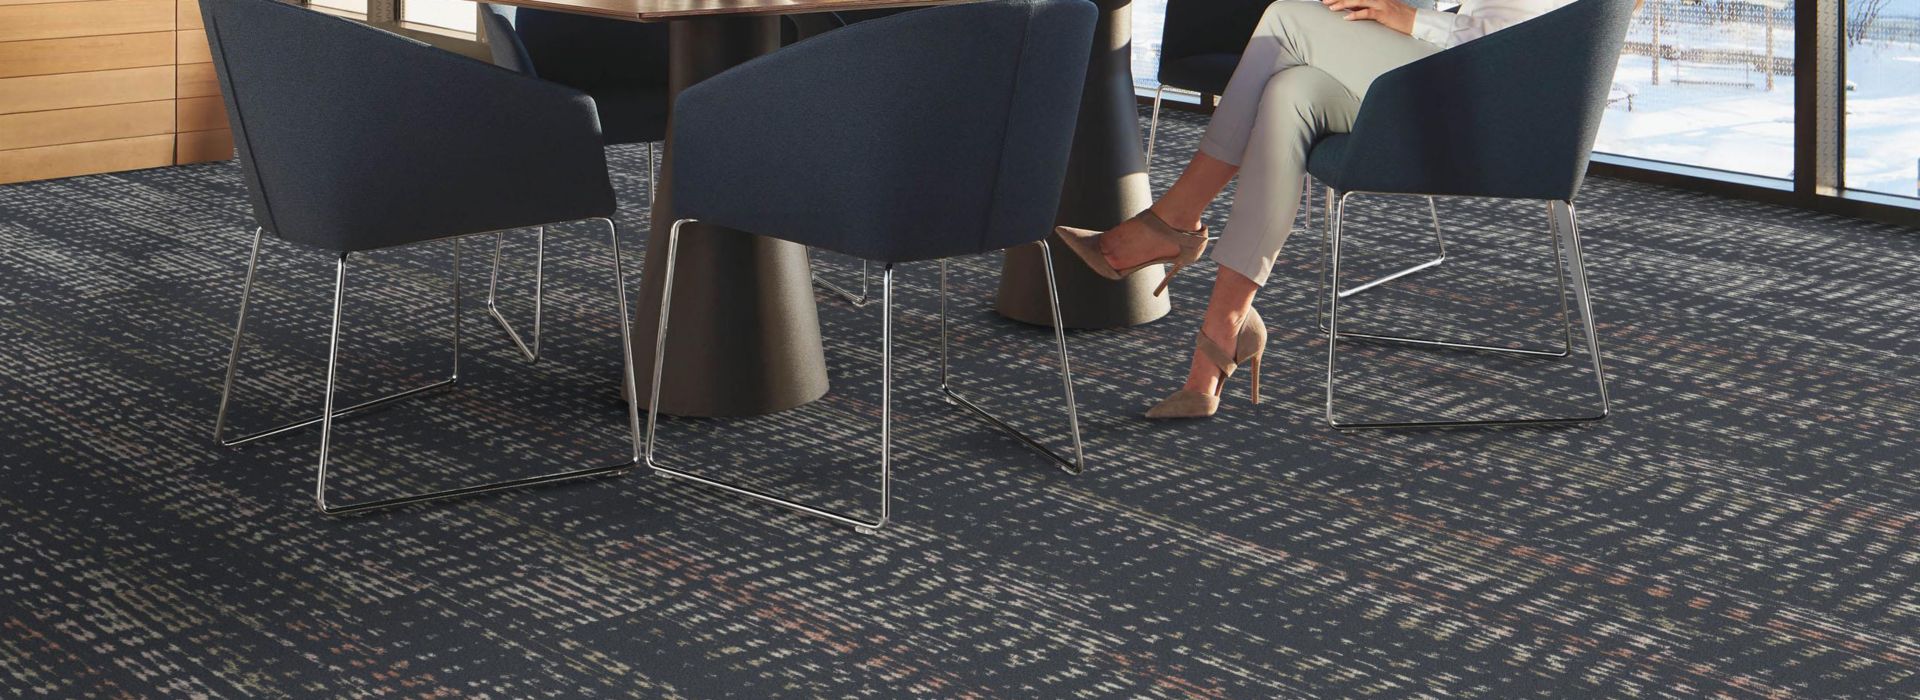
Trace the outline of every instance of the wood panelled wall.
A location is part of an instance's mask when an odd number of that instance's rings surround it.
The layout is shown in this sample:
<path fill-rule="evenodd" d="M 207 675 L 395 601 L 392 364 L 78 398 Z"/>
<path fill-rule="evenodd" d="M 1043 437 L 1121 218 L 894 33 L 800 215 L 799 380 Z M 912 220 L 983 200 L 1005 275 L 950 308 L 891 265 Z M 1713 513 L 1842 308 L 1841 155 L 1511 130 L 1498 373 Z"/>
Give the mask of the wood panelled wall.
<path fill-rule="evenodd" d="M 230 158 L 233 149 L 196 0 L 0 0 L 0 183 L 14 182 Z"/>

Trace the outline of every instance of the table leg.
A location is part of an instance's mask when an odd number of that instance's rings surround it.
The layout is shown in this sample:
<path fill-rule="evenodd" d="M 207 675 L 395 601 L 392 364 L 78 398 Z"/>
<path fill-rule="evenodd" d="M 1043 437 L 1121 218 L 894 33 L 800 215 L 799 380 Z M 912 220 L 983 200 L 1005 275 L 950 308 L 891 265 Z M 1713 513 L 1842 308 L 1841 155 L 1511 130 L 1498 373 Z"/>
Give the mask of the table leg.
<path fill-rule="evenodd" d="M 734 416 L 770 413 L 805 404 L 826 394 L 828 383 L 805 247 L 721 227 L 690 225 L 681 230 L 660 410 L 664 414 L 684 416 Z M 717 17 L 674 21 L 670 26 L 670 95 L 751 58 L 780 48 L 780 21 L 773 17 Z M 638 391 L 651 392 L 651 374 L 665 262 L 665 235 L 674 218 L 671 190 L 673 142 L 669 136 L 652 211 L 652 224 L 633 336 Z"/>
<path fill-rule="evenodd" d="M 1151 204 L 1131 71 L 1131 9 L 1129 0 L 1097 0 L 1099 16 L 1057 224 L 1104 230 L 1125 220 Z M 1142 324 L 1159 318 L 1170 311 L 1168 297 L 1153 297 L 1152 292 L 1164 276 L 1164 266 L 1153 266 L 1116 282 L 1095 275 L 1062 242 L 1049 237 L 1058 274 L 1061 321 L 1070 328 L 1108 328 Z M 1006 253 L 996 307 L 1001 314 L 1030 324 L 1052 325 L 1044 268 L 1037 249 L 1023 247 Z"/>

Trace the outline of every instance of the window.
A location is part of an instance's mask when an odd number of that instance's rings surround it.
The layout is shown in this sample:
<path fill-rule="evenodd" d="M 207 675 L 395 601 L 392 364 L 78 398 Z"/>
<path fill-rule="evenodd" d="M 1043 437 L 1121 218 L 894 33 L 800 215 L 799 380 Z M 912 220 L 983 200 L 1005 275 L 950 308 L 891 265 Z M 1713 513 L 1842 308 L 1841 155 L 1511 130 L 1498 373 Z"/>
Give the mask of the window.
<path fill-rule="evenodd" d="M 1849 0 L 1845 6 L 1844 42 L 1846 83 L 1844 87 L 1845 123 L 1844 185 L 1849 189 L 1907 197 L 1920 197 L 1920 0 Z"/>
<path fill-rule="evenodd" d="M 347 14 L 364 18 L 368 10 L 368 0 L 310 0 L 310 6 L 335 14 Z"/>
<path fill-rule="evenodd" d="M 1131 40 L 1132 46 L 1131 66 L 1135 85 L 1150 91 L 1158 85 L 1157 77 L 1161 46 L 1162 27 L 1167 0 L 1137 0 L 1131 4 L 1132 10 Z"/>
<path fill-rule="evenodd" d="M 1793 178 L 1795 138 L 1794 19 L 1789 0 L 1648 0 L 1631 22 L 1595 150 L 1600 152 L 1787 180 Z"/>
<path fill-rule="evenodd" d="M 403 22 L 472 34 L 477 32 L 477 4 L 466 0 L 401 0 L 401 18 Z"/>

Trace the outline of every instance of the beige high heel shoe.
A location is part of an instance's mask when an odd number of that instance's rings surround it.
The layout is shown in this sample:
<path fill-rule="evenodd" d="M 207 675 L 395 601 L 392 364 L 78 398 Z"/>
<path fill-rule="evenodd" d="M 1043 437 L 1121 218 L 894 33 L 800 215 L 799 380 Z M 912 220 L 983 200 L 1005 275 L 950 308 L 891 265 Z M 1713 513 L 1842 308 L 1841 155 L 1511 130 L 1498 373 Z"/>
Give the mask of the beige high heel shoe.
<path fill-rule="evenodd" d="M 1154 296 L 1161 295 L 1174 275 L 1181 269 L 1199 260 L 1207 245 L 1208 238 L 1206 225 L 1195 231 L 1184 231 L 1174 228 L 1149 209 L 1141 212 L 1128 220 L 1143 222 L 1150 233 L 1178 246 L 1179 250 L 1173 255 L 1151 260 L 1120 270 L 1114 269 L 1100 249 L 1099 240 L 1104 232 L 1062 226 L 1056 227 L 1056 234 L 1096 273 L 1110 280 L 1118 280 L 1148 266 L 1171 263 L 1172 268 L 1154 292 Z"/>
<path fill-rule="evenodd" d="M 1234 353 L 1230 354 L 1202 333 L 1197 334 L 1197 348 L 1201 355 L 1213 363 L 1218 374 L 1219 392 L 1224 393 L 1226 381 L 1241 363 L 1249 364 L 1252 375 L 1251 402 L 1257 406 L 1260 402 L 1259 387 L 1260 383 L 1259 364 L 1266 346 L 1267 330 L 1257 311 L 1250 309 L 1236 334 Z M 1221 393 L 1210 393 L 1182 388 L 1152 408 L 1145 414 L 1148 419 L 1210 418 L 1218 411 Z"/>

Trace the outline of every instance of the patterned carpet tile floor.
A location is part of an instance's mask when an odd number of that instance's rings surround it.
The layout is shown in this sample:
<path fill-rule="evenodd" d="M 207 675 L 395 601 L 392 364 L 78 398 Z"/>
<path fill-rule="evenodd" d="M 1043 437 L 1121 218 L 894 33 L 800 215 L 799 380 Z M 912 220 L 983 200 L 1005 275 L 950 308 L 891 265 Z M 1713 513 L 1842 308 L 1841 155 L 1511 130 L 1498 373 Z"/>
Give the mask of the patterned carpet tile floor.
<path fill-rule="evenodd" d="M 1322 237 L 1299 231 L 1257 303 L 1273 330 L 1258 407 L 1237 377 L 1216 420 L 1158 425 L 1138 418 L 1183 372 L 1212 265 L 1175 279 L 1173 314 L 1141 327 L 1069 334 L 1090 471 L 1071 477 L 939 399 L 935 265 L 906 265 L 897 273 L 894 523 L 874 537 L 644 474 L 353 518 L 327 519 L 311 509 L 315 430 L 225 450 L 210 435 L 251 227 L 236 167 L 213 164 L 0 186 L 0 696 L 914 697 L 1920 698 L 1920 236 L 1911 230 L 1619 181 L 1593 179 L 1578 201 L 1614 412 L 1605 425 L 1556 429 L 1338 434 L 1323 424 L 1326 345 L 1314 322 Z M 623 447 L 618 345 L 603 234 L 576 224 L 549 241 L 545 354 L 524 364 L 480 306 L 492 241 L 473 238 L 463 249 L 461 384 L 340 424 L 333 493 L 355 500 L 618 457 Z M 663 420 L 661 453 L 671 462 L 871 513 L 878 442 L 878 313 L 820 296 L 833 393 L 806 408 L 744 420 Z M 1538 204 L 1440 201 L 1449 262 L 1343 304 L 1342 326 L 1534 345 L 1560 343 L 1553 257 Z M 1593 401 L 1578 322 L 1572 359 L 1534 362 L 1343 343 L 1341 411 L 1382 417 L 1583 411 Z M 351 272 L 341 384 L 348 400 L 438 379 L 450 360 L 449 244 L 371 255 Z M 231 421 L 240 431 L 318 413 L 332 267 L 323 255 L 268 239 Z M 956 376 L 999 410 L 1064 447 L 1049 333 L 991 312 L 1000 261 L 989 255 L 954 265 Z M 1432 254 L 1425 208 L 1413 199 L 1356 199 L 1348 219 L 1355 280 Z M 632 286 L 645 250 L 644 153 L 613 150 Z M 1175 113 L 1162 125 L 1154 185 L 1169 184 L 1205 121 Z M 506 239 L 505 313 L 529 318 L 531 234 Z M 820 269 L 850 282 L 858 267 L 824 254 Z M 1226 221 L 1232 190 L 1208 217 Z"/>

